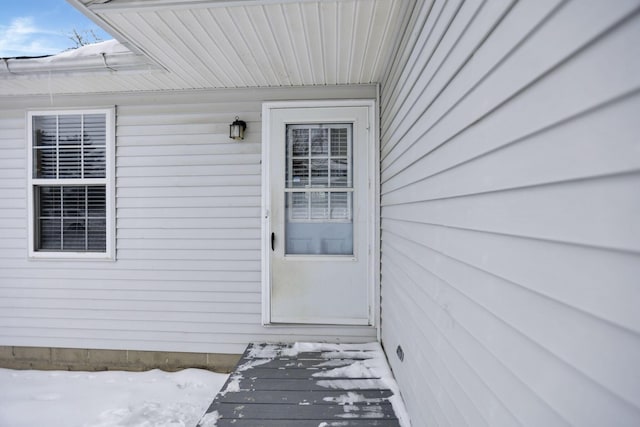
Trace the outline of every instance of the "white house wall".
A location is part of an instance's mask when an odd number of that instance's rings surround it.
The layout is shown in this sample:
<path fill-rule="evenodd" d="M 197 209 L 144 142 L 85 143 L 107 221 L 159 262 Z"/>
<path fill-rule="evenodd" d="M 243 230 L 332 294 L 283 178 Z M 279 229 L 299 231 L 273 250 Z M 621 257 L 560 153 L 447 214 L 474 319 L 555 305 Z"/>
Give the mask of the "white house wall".
<path fill-rule="evenodd" d="M 599 1 L 499 1 L 418 1 L 404 40 L 382 86 L 381 133 L 382 338 L 415 426 L 473 426 L 637 425 L 640 415 L 640 319 L 638 286 L 640 275 L 640 142 L 640 49 L 640 18 L 638 1 L 603 2 Z M 394 354 L 399 344 L 405 353 L 403 362 Z"/>
<path fill-rule="evenodd" d="M 240 353 L 249 341 L 336 340 L 352 342 L 376 340 L 376 329 L 371 327 L 261 327 L 260 241 L 261 233 L 261 106 L 263 100 L 362 98 L 375 98 L 375 86 L 344 86 L 302 89 L 224 90 L 213 92 L 179 92 L 43 97 L 0 98 L 0 345 L 232 353 Z M 117 106 L 117 183 L 117 262 L 27 260 L 26 166 L 26 109 L 109 106 Z M 246 140 L 237 143 L 228 138 L 228 128 L 236 115 L 248 123 Z"/>

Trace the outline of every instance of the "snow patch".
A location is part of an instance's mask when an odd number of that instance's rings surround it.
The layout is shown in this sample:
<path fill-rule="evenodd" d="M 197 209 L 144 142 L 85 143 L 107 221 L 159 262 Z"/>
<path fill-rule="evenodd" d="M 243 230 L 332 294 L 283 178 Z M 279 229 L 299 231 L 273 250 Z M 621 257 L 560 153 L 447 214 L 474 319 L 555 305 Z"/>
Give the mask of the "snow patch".
<path fill-rule="evenodd" d="M 44 425 L 48 427 L 148 427 L 156 426 L 171 427 L 195 426 L 211 402 L 211 400 L 229 376 L 198 369 L 189 369 L 173 373 L 156 370 L 144 372 L 126 372 L 118 371 L 96 372 L 40 371 L 18 371 L 0 368 L 0 426 L 25 427 Z"/>
<path fill-rule="evenodd" d="M 374 418 L 378 419 L 383 417 L 382 409 L 378 406 L 365 406 L 361 407 L 354 405 L 344 405 L 344 414 L 337 415 L 338 417 L 343 418 L 350 418 L 369 419 Z"/>
<path fill-rule="evenodd" d="M 327 351 L 322 353 L 321 356 L 325 359 L 365 359 L 376 358 L 375 354 L 369 351 L 358 351 L 352 350 L 354 351 Z"/>
<path fill-rule="evenodd" d="M 381 398 L 367 398 L 363 395 L 358 393 L 352 392 L 347 392 L 349 393 L 338 396 L 332 397 L 334 396 L 324 397 L 322 401 L 335 403 L 339 405 L 353 404 L 358 403 L 365 403 L 369 404 L 374 403 L 380 403 L 384 400 Z"/>
<path fill-rule="evenodd" d="M 129 54 L 132 52 L 114 38 L 106 41 L 85 45 L 76 49 L 68 50 L 58 54 L 41 58 L 37 58 L 39 62 L 43 62 L 43 63 L 55 61 L 61 59 L 77 58 L 102 55 L 103 54 L 107 55 L 122 54 Z"/>
<path fill-rule="evenodd" d="M 352 363 L 349 361 L 337 359 L 331 359 L 324 362 L 315 365 L 313 366 L 317 368 L 328 367 L 337 367 L 346 366 Z"/>
<path fill-rule="evenodd" d="M 215 427 L 217 426 L 217 422 L 221 417 L 218 411 L 213 411 L 213 412 L 205 414 L 205 415 L 200 421 L 200 427 Z"/>
<path fill-rule="evenodd" d="M 198 408 L 193 405 L 186 402 L 182 402 L 167 405 L 156 402 L 142 402 L 141 404 L 131 405 L 126 408 L 118 408 L 105 411 L 100 414 L 97 422 L 91 424 L 92 427 L 113 427 L 114 425 L 123 426 L 155 426 L 160 425 L 168 427 L 184 427 L 187 425 L 183 415 L 188 413 L 190 419 L 198 419 Z M 114 424 L 114 420 L 118 420 L 118 424 Z"/>
<path fill-rule="evenodd" d="M 263 365 L 272 361 L 273 361 L 273 358 L 265 358 L 263 359 L 257 359 L 251 360 L 239 366 L 236 370 L 236 371 L 241 372 L 251 369 L 257 366 Z"/>
<path fill-rule="evenodd" d="M 36 395 L 32 398 L 35 400 L 46 401 L 50 401 L 59 400 L 62 398 L 62 394 L 58 393 L 46 393 L 44 394 Z"/>
<path fill-rule="evenodd" d="M 311 376 L 316 377 L 348 378 L 375 378 L 377 377 L 374 371 L 368 367 L 366 361 L 358 361 L 349 365 L 325 371 L 317 372 Z"/>
<path fill-rule="evenodd" d="M 376 356 L 367 353 L 379 351 L 380 347 L 378 343 L 352 344 L 311 343 L 307 342 L 298 342 L 289 347 L 283 347 L 278 344 L 268 344 L 251 348 L 247 356 L 249 358 L 263 358 L 272 359 L 279 356 L 286 357 L 297 357 L 300 353 L 317 352 L 323 353 L 322 357 L 327 359 L 344 358 L 368 358 Z"/>
<path fill-rule="evenodd" d="M 376 351 L 380 349 L 380 347 L 376 342 L 359 344 L 343 344 L 321 343 L 298 342 L 293 345 L 292 349 L 298 352 L 307 352 L 344 351 L 353 351 L 360 352 L 361 350 Z"/>
<path fill-rule="evenodd" d="M 326 388 L 344 390 L 359 390 L 371 388 L 389 388 L 394 395 L 388 399 L 392 405 L 402 427 L 411 427 L 409 417 L 401 397 L 399 388 L 388 365 L 385 354 L 379 343 L 370 343 L 364 346 L 347 346 L 339 344 L 330 345 L 324 344 L 306 346 L 306 344 L 293 345 L 298 348 L 313 348 L 328 349 L 329 353 L 323 353 L 321 357 L 330 359 L 355 357 L 364 360 L 358 360 L 349 365 L 321 372 L 312 375 L 317 378 L 336 378 L 334 379 L 325 379 L 317 381 L 317 385 Z M 345 416 L 354 415 L 346 412 Z M 348 356 L 347 353 L 356 353 Z M 357 351 L 362 349 L 367 351 Z"/>
<path fill-rule="evenodd" d="M 252 347 L 247 356 L 247 358 L 254 358 L 273 359 L 277 357 L 281 354 L 281 345 L 268 344 L 267 345 L 256 347 Z"/>
<path fill-rule="evenodd" d="M 219 394 L 223 396 L 227 394 L 225 393 L 232 392 L 238 392 L 241 390 L 240 387 L 240 380 L 244 378 L 241 374 L 235 374 L 233 375 L 232 375 L 225 389 L 219 393 Z"/>
<path fill-rule="evenodd" d="M 384 388 L 385 384 L 380 381 L 376 379 L 363 379 L 359 380 L 355 379 L 338 379 L 334 380 L 320 380 L 315 383 L 321 387 L 338 390 L 360 390 L 373 389 Z"/>
<path fill-rule="evenodd" d="M 337 414 L 336 417 L 343 418 L 350 418 L 348 419 L 360 418 L 360 416 L 359 414 L 349 413 L 346 413 L 342 414 Z"/>

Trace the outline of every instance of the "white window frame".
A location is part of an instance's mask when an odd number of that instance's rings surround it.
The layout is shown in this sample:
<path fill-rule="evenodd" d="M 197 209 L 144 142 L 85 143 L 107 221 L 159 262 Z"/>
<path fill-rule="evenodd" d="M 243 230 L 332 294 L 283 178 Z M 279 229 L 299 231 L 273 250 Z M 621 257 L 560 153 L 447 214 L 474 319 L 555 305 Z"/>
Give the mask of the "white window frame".
<path fill-rule="evenodd" d="M 26 137 L 27 145 L 27 197 L 28 213 L 27 217 L 28 223 L 28 258 L 33 259 L 50 259 L 99 260 L 115 260 L 115 164 L 115 106 L 105 108 L 92 108 L 53 110 L 33 110 L 27 112 L 27 133 Z M 34 187 L 40 185 L 54 185 L 105 185 L 106 209 L 106 250 L 102 252 L 64 251 L 55 251 L 35 250 L 35 239 L 36 235 L 35 220 Z M 105 174 L 105 178 L 84 178 L 62 179 L 41 179 L 33 178 L 33 116 L 52 115 L 76 115 L 78 114 L 105 114 L 105 152 Z"/>
<path fill-rule="evenodd" d="M 309 163 L 309 184 L 304 187 L 285 187 L 284 191 L 289 194 L 286 196 L 290 198 L 293 193 L 305 193 L 309 195 L 314 192 L 319 193 L 353 193 L 353 160 L 352 156 L 353 148 L 352 143 L 353 133 L 352 124 L 348 123 L 311 123 L 307 124 L 292 124 L 292 126 L 311 129 L 320 126 L 338 127 L 343 126 L 343 128 L 348 129 L 348 138 L 350 141 L 345 159 L 348 163 L 349 167 L 348 172 L 348 182 L 352 185 L 343 187 L 331 186 L 330 165 L 331 160 L 342 156 L 331 156 L 329 150 L 326 157 L 313 157 L 310 152 L 306 157 L 310 162 L 312 159 L 327 160 L 329 166 L 328 173 L 328 186 L 324 187 L 314 187 L 310 184 L 311 178 L 311 166 Z M 311 223 L 315 222 L 336 223 L 351 223 L 353 220 L 353 196 L 348 199 L 349 218 L 345 219 L 328 218 L 313 219 L 309 211 L 306 219 L 294 218 L 292 210 L 289 210 L 288 217 L 288 221 L 294 223 Z M 288 155 L 290 149 L 288 149 L 285 161 L 288 163 L 289 176 L 285 180 L 290 180 L 293 173 L 292 157 Z M 311 211 L 311 204 L 309 201 L 308 210 Z"/>

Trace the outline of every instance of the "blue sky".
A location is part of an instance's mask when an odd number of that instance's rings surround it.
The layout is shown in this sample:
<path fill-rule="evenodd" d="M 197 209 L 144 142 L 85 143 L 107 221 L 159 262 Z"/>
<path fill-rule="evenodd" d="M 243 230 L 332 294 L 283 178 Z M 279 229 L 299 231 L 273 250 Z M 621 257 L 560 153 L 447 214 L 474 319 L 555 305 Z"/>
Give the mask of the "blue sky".
<path fill-rule="evenodd" d="M 87 31 L 93 30 L 97 36 L 103 40 L 113 38 L 105 32 L 64 0 L 3 0 L 0 9 L 0 57 L 37 56 L 55 54 L 76 46 L 69 36 L 75 30 L 93 40 Z"/>

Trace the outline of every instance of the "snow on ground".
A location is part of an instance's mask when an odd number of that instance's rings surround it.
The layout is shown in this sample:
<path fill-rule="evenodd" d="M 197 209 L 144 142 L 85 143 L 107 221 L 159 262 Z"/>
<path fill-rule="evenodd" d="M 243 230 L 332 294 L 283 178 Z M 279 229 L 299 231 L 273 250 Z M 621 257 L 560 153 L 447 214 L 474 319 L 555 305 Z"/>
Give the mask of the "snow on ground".
<path fill-rule="evenodd" d="M 118 371 L 98 372 L 39 371 L 20 371 L 0 368 L 0 427 L 30 427 L 37 426 L 60 427 L 172 427 L 195 426 L 229 376 L 198 369 L 188 369 L 173 373 L 156 370 L 135 373 Z"/>

